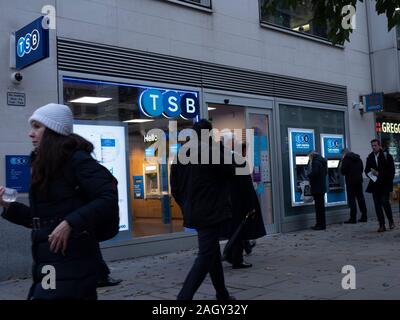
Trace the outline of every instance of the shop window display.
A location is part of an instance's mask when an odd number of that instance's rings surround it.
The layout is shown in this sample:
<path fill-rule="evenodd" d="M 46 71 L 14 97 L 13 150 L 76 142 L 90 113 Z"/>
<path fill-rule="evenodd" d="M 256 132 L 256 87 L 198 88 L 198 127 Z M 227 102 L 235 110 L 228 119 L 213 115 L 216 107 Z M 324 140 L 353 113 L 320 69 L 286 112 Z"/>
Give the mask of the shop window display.
<path fill-rule="evenodd" d="M 193 121 L 177 117 L 173 119 L 166 118 L 163 114 L 152 116 L 145 113 L 139 102 L 143 93 L 150 90 L 168 91 L 168 89 L 156 88 L 119 83 L 63 77 L 63 87 L 64 103 L 72 108 L 75 121 L 84 120 L 88 123 L 119 123 L 127 126 L 127 146 L 126 150 L 128 162 L 127 173 L 130 188 L 129 193 L 130 197 L 129 210 L 131 214 L 131 228 L 133 237 L 163 234 L 184 231 L 180 209 L 170 194 L 169 181 L 170 163 L 161 164 L 157 161 L 158 151 L 151 147 L 159 137 L 155 134 L 148 134 L 151 129 L 160 129 L 166 133 L 168 147 L 168 138 L 169 120 L 176 120 L 178 131 L 192 126 Z M 95 146 L 95 152 L 100 149 L 101 157 L 112 157 L 115 146 L 112 142 L 112 138 L 103 136 L 101 145 Z M 177 152 L 178 146 L 174 145 L 166 148 L 167 158 Z M 187 92 L 176 91 L 178 96 Z"/>

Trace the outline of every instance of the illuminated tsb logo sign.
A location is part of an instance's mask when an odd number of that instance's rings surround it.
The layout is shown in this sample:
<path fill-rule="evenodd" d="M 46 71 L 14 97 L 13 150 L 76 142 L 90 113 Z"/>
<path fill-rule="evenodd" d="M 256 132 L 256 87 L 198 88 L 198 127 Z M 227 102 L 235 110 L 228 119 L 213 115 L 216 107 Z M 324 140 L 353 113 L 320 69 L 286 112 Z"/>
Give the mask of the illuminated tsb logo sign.
<path fill-rule="evenodd" d="M 400 132 L 400 123 L 386 122 L 377 122 L 376 125 L 376 131 L 378 132 L 395 134 L 399 134 Z"/>
<path fill-rule="evenodd" d="M 175 118 L 180 117 L 187 120 L 197 117 L 200 113 L 199 98 L 193 93 L 179 93 L 176 91 L 171 91 L 167 90 L 163 92 L 157 89 L 148 89 L 143 91 L 139 98 L 139 106 L 142 113 L 149 117 L 158 117 L 162 115 L 167 118 Z"/>

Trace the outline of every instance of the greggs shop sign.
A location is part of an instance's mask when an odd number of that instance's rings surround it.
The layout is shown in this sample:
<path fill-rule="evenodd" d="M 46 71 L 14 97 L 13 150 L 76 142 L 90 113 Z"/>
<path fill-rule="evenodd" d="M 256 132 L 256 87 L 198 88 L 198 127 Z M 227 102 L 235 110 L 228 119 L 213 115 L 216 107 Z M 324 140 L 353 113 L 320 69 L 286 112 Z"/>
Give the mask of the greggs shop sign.
<path fill-rule="evenodd" d="M 400 134 L 400 123 L 392 122 L 383 122 L 377 121 L 376 124 L 376 132 L 381 133 Z"/>
<path fill-rule="evenodd" d="M 167 90 L 149 88 L 146 89 L 140 94 L 138 104 L 141 111 L 145 116 L 153 118 L 162 116 L 171 119 L 180 117 L 186 120 L 193 119 L 200 115 L 200 106 L 197 92 L 189 92 L 166 89 Z"/>

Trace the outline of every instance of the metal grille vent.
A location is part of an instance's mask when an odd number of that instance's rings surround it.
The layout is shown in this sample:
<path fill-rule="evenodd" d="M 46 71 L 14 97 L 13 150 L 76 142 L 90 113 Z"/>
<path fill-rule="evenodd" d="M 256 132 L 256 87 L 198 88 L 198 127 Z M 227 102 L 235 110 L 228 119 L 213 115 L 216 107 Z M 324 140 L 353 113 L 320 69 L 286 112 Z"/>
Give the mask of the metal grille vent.
<path fill-rule="evenodd" d="M 60 70 L 142 80 L 223 90 L 309 101 L 347 106 L 347 94 L 346 87 L 319 82 L 236 68 L 181 58 L 135 50 L 62 38 L 57 38 L 58 66 Z"/>

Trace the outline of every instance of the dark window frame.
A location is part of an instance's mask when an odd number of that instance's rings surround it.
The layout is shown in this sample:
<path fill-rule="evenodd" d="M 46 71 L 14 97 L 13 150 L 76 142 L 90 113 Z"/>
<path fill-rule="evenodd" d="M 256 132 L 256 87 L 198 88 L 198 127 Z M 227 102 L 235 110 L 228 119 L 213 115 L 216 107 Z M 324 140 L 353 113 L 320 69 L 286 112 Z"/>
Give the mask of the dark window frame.
<path fill-rule="evenodd" d="M 259 15 L 259 19 L 261 27 L 264 27 L 270 29 L 275 30 L 296 36 L 305 38 L 306 39 L 317 41 L 323 43 L 333 46 L 329 39 L 327 38 L 312 34 L 313 33 L 307 33 L 293 30 L 293 29 L 271 22 L 268 21 L 263 19 L 262 14 L 261 6 L 262 4 L 262 0 L 258 0 Z M 344 45 L 340 44 L 337 44 L 333 47 L 344 48 Z"/>
<path fill-rule="evenodd" d="M 212 0 L 209 0 L 210 4 L 208 5 L 202 4 L 201 2 L 204 0 L 199 0 L 200 2 L 200 3 L 194 2 L 196 1 L 186 0 L 165 0 L 168 2 L 174 3 L 180 5 L 182 5 L 196 9 L 211 11 L 212 9 Z"/>

